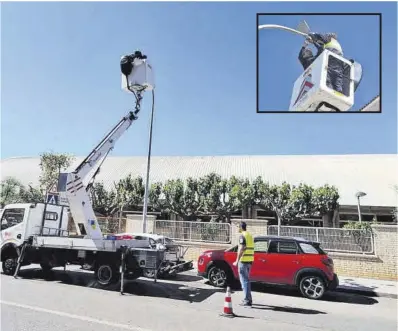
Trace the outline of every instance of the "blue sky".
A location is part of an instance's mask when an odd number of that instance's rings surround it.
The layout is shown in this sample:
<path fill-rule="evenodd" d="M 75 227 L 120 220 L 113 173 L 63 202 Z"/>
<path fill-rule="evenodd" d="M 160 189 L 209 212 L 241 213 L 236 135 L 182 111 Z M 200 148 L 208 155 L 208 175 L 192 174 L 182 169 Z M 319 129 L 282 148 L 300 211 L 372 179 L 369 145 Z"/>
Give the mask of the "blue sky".
<path fill-rule="evenodd" d="M 355 95 L 355 103 L 352 111 L 360 109 L 376 96 L 380 94 L 379 84 L 380 80 L 379 65 L 379 53 L 380 41 L 379 16 L 359 15 L 280 15 L 260 15 L 258 24 L 277 24 L 295 29 L 300 21 L 305 20 L 313 32 L 336 32 L 345 55 L 348 59 L 352 58 L 363 66 L 363 79 Z M 259 111 L 273 110 L 278 111 L 288 111 L 294 81 L 302 74 L 303 70 L 298 60 L 298 54 L 303 44 L 304 38 L 296 34 L 274 29 L 259 31 Z M 386 22 L 383 31 L 385 40 L 392 39 L 397 29 Z M 384 54 L 385 58 L 388 58 L 388 54 Z"/>
<path fill-rule="evenodd" d="M 119 61 L 121 56 L 138 48 L 147 54 L 153 65 L 157 81 L 153 149 L 153 155 L 322 154 L 379 153 L 397 153 L 397 71 L 396 29 L 397 3 L 258 3 L 68 3 L 49 3 L 2 3 L 1 20 L 2 45 L 1 62 L 1 150 L 2 158 L 17 156 L 34 156 L 49 150 L 85 156 L 133 105 L 133 98 L 120 89 Z M 321 11 L 382 11 L 385 33 L 383 66 L 383 114 L 256 114 L 256 67 L 255 63 L 256 13 L 287 11 Z M 151 97 L 146 95 L 140 118 L 118 142 L 112 155 L 145 155 L 147 151 L 150 105 Z M 299 65 L 295 61 L 294 66 L 299 71 Z M 368 42 L 365 35 L 362 42 Z"/>

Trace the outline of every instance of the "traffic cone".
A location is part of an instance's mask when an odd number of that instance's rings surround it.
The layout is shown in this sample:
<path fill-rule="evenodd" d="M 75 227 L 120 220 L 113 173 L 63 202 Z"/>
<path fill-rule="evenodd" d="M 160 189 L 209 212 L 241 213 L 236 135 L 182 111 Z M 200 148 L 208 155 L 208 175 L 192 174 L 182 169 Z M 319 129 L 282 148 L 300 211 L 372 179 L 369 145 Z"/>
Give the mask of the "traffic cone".
<path fill-rule="evenodd" d="M 223 313 L 221 314 L 220 315 L 224 317 L 235 317 L 235 315 L 233 312 L 232 304 L 231 291 L 230 287 L 227 287 L 227 289 L 224 304 Z"/>

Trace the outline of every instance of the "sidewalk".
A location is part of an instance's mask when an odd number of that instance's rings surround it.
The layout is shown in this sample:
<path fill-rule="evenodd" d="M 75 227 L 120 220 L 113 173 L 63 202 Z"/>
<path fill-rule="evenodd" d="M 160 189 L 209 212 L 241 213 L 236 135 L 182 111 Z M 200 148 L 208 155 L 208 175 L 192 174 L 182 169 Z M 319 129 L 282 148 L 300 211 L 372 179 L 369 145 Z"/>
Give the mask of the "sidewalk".
<path fill-rule="evenodd" d="M 357 278 L 347 277 L 338 275 L 339 279 L 339 285 L 336 291 L 363 295 L 367 296 L 378 297 L 385 297 L 389 298 L 398 299 L 398 282 L 390 281 L 386 281 L 373 279 Z M 197 273 L 197 264 L 193 263 L 194 268 L 191 272 Z"/>
<path fill-rule="evenodd" d="M 338 291 L 361 294 L 369 296 L 384 297 L 398 299 L 398 289 L 397 282 L 391 281 L 376 280 L 374 279 L 356 278 L 339 276 L 340 284 L 336 291 Z"/>

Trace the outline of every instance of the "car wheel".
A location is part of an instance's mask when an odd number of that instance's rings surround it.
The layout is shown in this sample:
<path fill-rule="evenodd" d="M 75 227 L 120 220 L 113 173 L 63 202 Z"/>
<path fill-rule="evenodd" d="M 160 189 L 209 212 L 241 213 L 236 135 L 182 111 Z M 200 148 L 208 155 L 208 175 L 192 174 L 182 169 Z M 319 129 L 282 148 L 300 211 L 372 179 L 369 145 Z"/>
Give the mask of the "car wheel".
<path fill-rule="evenodd" d="M 6 275 L 14 275 L 17 265 L 17 258 L 7 258 L 4 262 L 3 260 L 2 267 L 3 273 Z"/>
<path fill-rule="evenodd" d="M 323 278 L 317 275 L 309 275 L 301 278 L 299 286 L 300 291 L 303 296 L 309 299 L 317 300 L 318 299 L 322 298 L 324 294 L 326 291 L 326 286 L 324 281 Z"/>
<path fill-rule="evenodd" d="M 219 287 L 221 288 L 226 286 L 228 281 L 228 274 L 225 268 L 220 267 L 216 266 L 212 266 L 208 272 L 208 278 L 212 286 Z"/>

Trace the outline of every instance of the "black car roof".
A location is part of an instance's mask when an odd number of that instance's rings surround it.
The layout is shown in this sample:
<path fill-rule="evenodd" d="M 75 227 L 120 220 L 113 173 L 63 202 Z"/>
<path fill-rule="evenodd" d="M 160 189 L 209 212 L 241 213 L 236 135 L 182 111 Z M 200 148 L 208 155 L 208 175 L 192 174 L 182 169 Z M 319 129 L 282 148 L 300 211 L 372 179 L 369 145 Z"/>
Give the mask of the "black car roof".
<path fill-rule="evenodd" d="M 294 241 L 304 243 L 318 243 L 317 241 L 313 241 L 305 239 L 306 238 L 296 237 L 285 236 L 267 235 L 260 236 L 262 235 L 258 236 L 254 236 L 254 240 L 256 241 L 259 240 L 272 240 L 272 239 L 280 241 Z"/>

